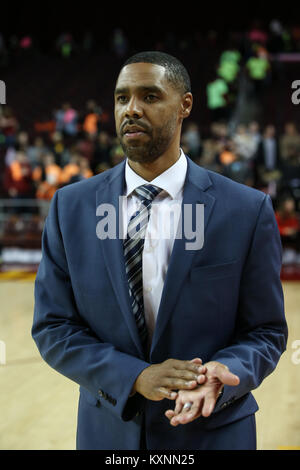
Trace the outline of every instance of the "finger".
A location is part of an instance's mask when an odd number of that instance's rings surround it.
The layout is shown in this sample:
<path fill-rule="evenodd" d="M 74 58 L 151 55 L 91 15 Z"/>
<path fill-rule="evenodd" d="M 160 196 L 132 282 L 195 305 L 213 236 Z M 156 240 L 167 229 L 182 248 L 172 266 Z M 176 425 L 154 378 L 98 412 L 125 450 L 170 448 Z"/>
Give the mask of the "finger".
<path fill-rule="evenodd" d="M 177 426 L 179 423 L 173 421 L 175 415 L 174 410 L 168 410 L 165 412 L 165 416 L 169 419 L 170 424 L 173 426 Z"/>
<path fill-rule="evenodd" d="M 204 374 L 202 374 L 198 376 L 197 379 L 197 383 L 201 385 L 205 383 L 207 379 L 206 375 Z"/>
<path fill-rule="evenodd" d="M 165 415 L 170 421 L 174 415 L 175 415 L 174 410 L 170 410 L 172 409 L 168 410 L 165 412 Z"/>
<path fill-rule="evenodd" d="M 239 377 L 228 370 L 220 367 L 216 372 L 216 375 L 218 378 L 224 385 L 235 386 L 239 385 L 240 381 Z"/>
<path fill-rule="evenodd" d="M 183 408 L 181 413 L 177 415 L 174 416 L 171 420 L 171 424 L 175 426 L 179 424 L 186 424 L 194 420 L 201 415 L 201 405 L 202 399 L 197 399 L 192 405 L 191 409 L 187 411 L 183 410 L 185 409 Z"/>
<path fill-rule="evenodd" d="M 202 362 L 201 360 L 201 364 L 197 362 L 189 361 L 174 360 L 173 366 L 175 369 L 182 370 L 186 370 L 191 371 L 196 373 L 199 371 L 199 367 L 201 367 Z"/>
<path fill-rule="evenodd" d="M 214 409 L 217 399 L 214 394 L 209 394 L 204 397 L 204 400 L 201 412 L 201 415 L 204 417 L 209 417 L 212 413 Z"/>
<path fill-rule="evenodd" d="M 190 361 L 191 362 L 197 364 L 202 364 L 202 362 L 203 362 L 201 358 L 195 358 Z"/>
<path fill-rule="evenodd" d="M 170 400 L 174 400 L 177 398 L 178 394 L 178 393 L 174 391 L 164 387 L 159 387 L 157 390 L 158 394 L 163 398 L 166 398 Z"/>
<path fill-rule="evenodd" d="M 188 380 L 188 381 L 178 378 L 171 378 L 165 377 L 167 378 L 162 379 L 161 384 L 162 382 L 162 387 L 171 390 L 191 390 L 195 388 L 198 384 L 197 385 L 197 380 Z"/>
<path fill-rule="evenodd" d="M 183 402 L 179 399 L 177 399 L 176 402 L 175 410 L 174 411 L 174 415 L 179 415 L 177 414 L 181 413 L 183 406 Z"/>
<path fill-rule="evenodd" d="M 203 366 L 199 366 L 198 371 L 194 372 L 186 370 L 182 370 L 174 369 L 167 375 L 171 378 L 179 378 L 188 381 L 197 380 L 199 376 L 200 375 L 206 373 L 207 369 L 207 368 Z"/>

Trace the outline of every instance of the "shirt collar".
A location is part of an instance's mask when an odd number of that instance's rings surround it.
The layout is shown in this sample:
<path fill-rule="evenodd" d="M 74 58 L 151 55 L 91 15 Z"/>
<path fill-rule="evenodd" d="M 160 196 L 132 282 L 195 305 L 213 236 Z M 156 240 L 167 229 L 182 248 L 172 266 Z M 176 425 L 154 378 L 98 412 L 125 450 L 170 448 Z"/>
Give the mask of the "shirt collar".
<path fill-rule="evenodd" d="M 147 181 L 140 176 L 132 170 L 128 163 L 128 158 L 126 158 L 125 173 L 125 179 L 126 185 L 125 194 L 127 197 L 139 186 L 150 183 L 164 190 L 174 199 L 183 188 L 187 170 L 187 160 L 185 155 L 180 148 L 180 157 L 173 165 L 151 181 L 152 182 Z"/>

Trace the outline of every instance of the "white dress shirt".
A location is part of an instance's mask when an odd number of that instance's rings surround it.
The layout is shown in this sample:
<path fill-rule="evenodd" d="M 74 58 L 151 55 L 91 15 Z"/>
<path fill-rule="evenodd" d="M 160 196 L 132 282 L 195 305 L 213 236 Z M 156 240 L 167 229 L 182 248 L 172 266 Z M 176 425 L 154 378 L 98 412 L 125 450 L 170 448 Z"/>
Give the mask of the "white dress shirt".
<path fill-rule="evenodd" d="M 183 191 L 187 168 L 187 160 L 182 150 L 179 159 L 169 168 L 150 182 L 145 180 L 131 169 L 127 158 L 125 168 L 125 178 L 126 184 L 123 202 L 123 233 L 126 234 L 129 221 L 131 217 L 138 209 L 141 203 L 140 199 L 133 192 L 137 187 L 146 184 L 152 184 L 162 189 L 161 193 L 155 198 L 152 204 L 150 219 L 146 230 L 143 253 L 143 286 L 144 308 L 145 317 L 151 342 L 154 330 L 162 293 L 163 287 L 176 234 L 180 213 Z"/>

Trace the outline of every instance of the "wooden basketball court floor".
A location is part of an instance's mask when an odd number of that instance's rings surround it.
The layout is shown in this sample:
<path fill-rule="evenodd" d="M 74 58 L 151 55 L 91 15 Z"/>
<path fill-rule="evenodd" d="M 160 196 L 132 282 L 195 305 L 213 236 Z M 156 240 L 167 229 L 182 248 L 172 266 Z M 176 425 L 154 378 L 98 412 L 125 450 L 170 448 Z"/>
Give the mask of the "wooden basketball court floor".
<path fill-rule="evenodd" d="M 28 280 L 0 282 L 0 338 L 2 349 L 0 371 L 0 450 L 75 450 L 76 425 L 78 394 L 78 386 L 49 367 L 41 358 L 31 337 L 31 329 L 33 309 L 34 278 Z M 258 450 L 281 450 L 300 449 L 300 282 L 284 282 L 283 286 L 285 295 L 286 315 L 289 327 L 289 337 L 287 349 L 274 372 L 253 392 L 260 408 L 256 414 L 258 443 Z M 6 347 L 6 358 L 3 357 L 3 347 L 4 343 Z"/>

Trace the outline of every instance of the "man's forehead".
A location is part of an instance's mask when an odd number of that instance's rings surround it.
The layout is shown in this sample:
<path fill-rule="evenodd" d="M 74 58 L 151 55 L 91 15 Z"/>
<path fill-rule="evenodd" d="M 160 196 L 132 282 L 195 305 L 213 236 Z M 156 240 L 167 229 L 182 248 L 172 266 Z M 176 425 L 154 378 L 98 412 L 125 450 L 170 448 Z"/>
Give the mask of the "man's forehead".
<path fill-rule="evenodd" d="M 165 77 L 166 70 L 163 66 L 155 64 L 149 63 L 132 63 L 134 64 L 129 64 L 123 67 L 120 73 L 117 81 L 116 88 L 130 87 L 137 86 L 144 86 L 153 85 L 160 86 L 164 88 L 167 84 L 167 81 Z"/>

